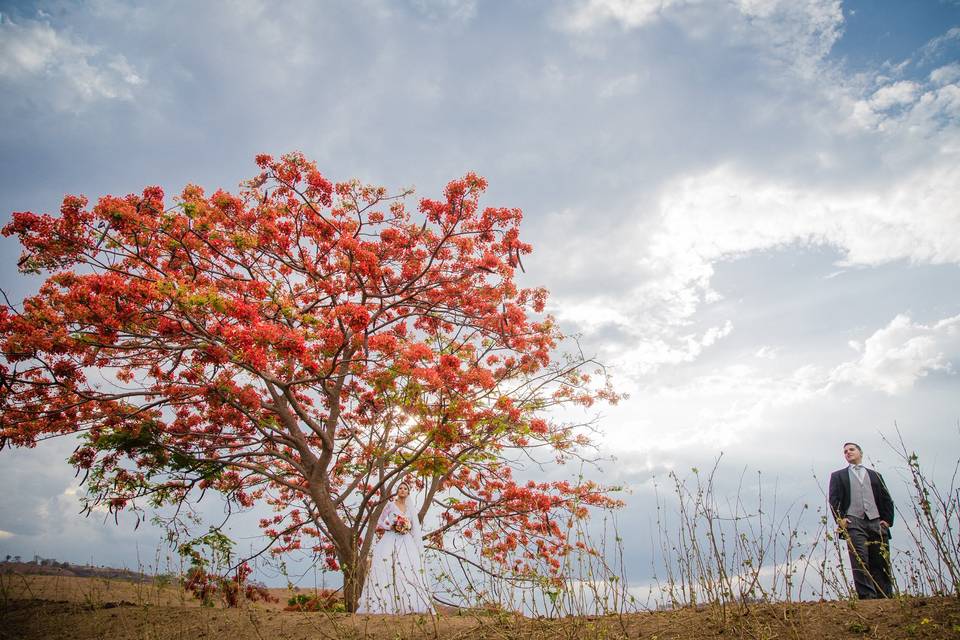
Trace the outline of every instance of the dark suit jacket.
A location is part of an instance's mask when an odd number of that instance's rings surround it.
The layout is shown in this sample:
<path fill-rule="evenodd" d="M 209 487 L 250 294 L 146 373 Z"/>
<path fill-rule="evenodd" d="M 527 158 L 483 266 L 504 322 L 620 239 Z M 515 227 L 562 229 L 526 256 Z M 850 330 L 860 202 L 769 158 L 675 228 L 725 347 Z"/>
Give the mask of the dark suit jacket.
<path fill-rule="evenodd" d="M 849 471 L 849 466 L 831 473 L 828 499 L 834 519 L 846 518 L 850 503 L 851 495 Z M 871 469 L 866 469 L 873 490 L 873 494 L 877 505 L 880 519 L 892 526 L 894 521 L 894 505 L 891 497 L 880 474 Z"/>

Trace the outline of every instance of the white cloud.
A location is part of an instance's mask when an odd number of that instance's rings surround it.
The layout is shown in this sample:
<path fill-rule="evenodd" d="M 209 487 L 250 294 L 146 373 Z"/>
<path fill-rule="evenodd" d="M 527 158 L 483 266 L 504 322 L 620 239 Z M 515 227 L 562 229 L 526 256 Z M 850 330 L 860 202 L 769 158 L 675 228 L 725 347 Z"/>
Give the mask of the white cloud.
<path fill-rule="evenodd" d="M 634 246 L 642 246 L 636 272 L 647 276 L 629 299 L 658 307 L 662 326 L 683 327 L 705 303 L 716 298 L 710 286 L 716 262 L 744 257 L 755 252 L 797 245 L 830 246 L 844 254 L 842 265 L 875 266 L 901 260 L 923 264 L 960 264 L 960 145 L 960 85 L 950 84 L 927 89 L 913 82 L 899 82 L 874 93 L 869 103 L 878 142 L 886 150 L 873 157 L 873 171 L 887 179 L 865 180 L 856 184 L 804 175 L 795 180 L 763 173 L 763 168 L 724 164 L 705 171 L 675 178 L 662 187 L 655 223 L 646 222 L 634 231 Z M 825 172 L 844 171 L 844 149 L 826 146 L 816 155 Z M 894 104 L 905 107 L 893 116 L 881 112 Z M 836 136 L 843 137 L 843 124 L 838 122 Z"/>
<path fill-rule="evenodd" d="M 768 345 L 765 345 L 758 348 L 754 354 L 756 358 L 769 360 L 773 360 L 777 358 L 780 351 L 779 348 L 772 347 Z"/>
<path fill-rule="evenodd" d="M 8 531 L 0 530 L 0 540 L 8 539 L 11 538 L 15 536 L 16 535 Z"/>
<path fill-rule="evenodd" d="M 870 182 L 859 188 L 843 185 L 795 184 L 724 165 L 703 173 L 680 178 L 664 186 L 654 224 L 648 219 L 622 230 L 629 256 L 612 249 L 598 260 L 619 263 L 621 269 L 632 269 L 633 283 L 615 295 L 600 288 L 583 298 L 558 299 L 555 311 L 560 319 L 602 342 L 603 331 L 616 330 L 607 348 L 606 360 L 628 375 L 646 376 L 667 365 L 691 362 L 734 329 L 730 320 L 697 333 L 691 325 L 702 306 L 720 299 L 711 284 L 717 262 L 745 257 L 755 252 L 799 245 L 834 247 L 844 256 L 841 265 L 875 266 L 901 260 L 924 264 L 960 264 L 960 188 L 960 163 L 945 158 L 933 165 L 923 166 L 884 186 Z M 568 248 L 567 255 L 591 254 L 587 238 L 578 236 L 576 251 Z M 582 263 L 571 261 L 574 270 L 587 269 Z M 758 357 L 769 357 L 776 352 L 760 350 Z"/>
<path fill-rule="evenodd" d="M 705 263 L 798 242 L 832 245 L 846 252 L 846 264 L 877 265 L 900 259 L 934 264 L 960 262 L 960 236 L 951 232 L 960 227 L 960 165 L 924 168 L 885 188 L 872 184 L 862 191 L 844 187 L 787 184 L 759 176 L 749 176 L 728 165 L 700 175 L 683 178 L 667 188 L 660 207 L 664 220 L 660 233 L 653 239 L 653 255 L 671 262 L 687 282 L 702 283 Z"/>
<path fill-rule="evenodd" d="M 955 124 L 960 115 L 960 85 L 953 83 L 923 93 L 913 108 L 908 111 L 904 120 L 905 130 L 917 135 L 933 135 L 938 134 L 943 130 L 945 121 Z M 952 129 L 954 135 L 943 139 L 943 142 L 949 142 L 956 137 L 956 129 Z"/>
<path fill-rule="evenodd" d="M 693 362 L 707 349 L 733 332 L 733 323 L 728 320 L 723 325 L 710 327 L 699 333 L 694 332 L 688 333 L 665 331 L 660 335 L 652 335 L 641 332 L 631 332 L 635 339 L 632 346 L 619 345 L 610 353 L 609 361 L 619 373 L 634 376 L 645 376 L 658 371 L 662 366 Z M 631 323 L 628 321 L 623 329 L 629 329 Z"/>
<path fill-rule="evenodd" d="M 562 22 L 564 27 L 570 30 L 579 32 L 588 31 L 610 22 L 618 23 L 625 29 L 637 28 L 655 20 L 661 12 L 673 5 L 684 3 L 688 0 L 585 0 L 568 10 Z"/>
<path fill-rule="evenodd" d="M 598 264 L 615 263 L 632 273 L 626 288 L 614 295 L 601 288 L 582 298 L 558 299 L 555 312 L 601 345 L 604 360 L 614 366 L 619 374 L 637 379 L 652 375 L 666 366 L 694 362 L 713 344 L 731 334 L 735 322 L 727 318 L 711 328 L 695 328 L 699 310 L 720 298 L 711 286 L 717 262 L 742 258 L 761 251 L 800 246 L 828 246 L 842 253 L 841 266 L 876 266 L 900 260 L 921 264 L 960 264 L 960 237 L 954 231 L 960 227 L 960 149 L 945 143 L 941 150 L 882 185 L 870 180 L 860 185 L 805 180 L 799 184 L 726 164 L 667 183 L 655 208 L 657 215 L 625 224 L 618 235 L 629 250 L 627 256 L 615 249 L 590 251 L 589 239 L 575 235 L 576 251 L 561 242 L 556 250 L 567 255 L 600 254 Z M 920 110 L 943 113 L 945 108 L 919 99 L 899 121 L 890 121 L 886 136 L 897 137 L 903 130 L 934 119 Z M 775 359 L 776 351 L 760 349 L 756 357 Z M 938 90 L 941 95 L 958 89 L 951 84 Z M 572 260 L 575 272 L 588 267 Z M 908 155 L 887 162 L 904 163 Z M 910 147 L 898 141 L 901 149 Z"/>
<path fill-rule="evenodd" d="M 829 371 L 810 365 L 783 372 L 767 371 L 751 364 L 735 363 L 718 367 L 704 374 L 691 377 L 651 377 L 647 383 L 630 389 L 632 406 L 621 405 L 609 411 L 604 422 L 606 435 L 605 441 L 612 451 L 677 452 L 705 447 L 711 450 L 719 450 L 741 442 L 746 434 L 756 434 L 782 421 L 785 414 L 796 412 L 798 407 L 822 397 L 828 390 L 827 382 Z"/>
<path fill-rule="evenodd" d="M 953 42 L 960 41 L 960 27 L 952 27 L 944 34 L 931 40 L 920 50 L 921 58 L 921 62 L 925 62 L 933 59 L 939 55 L 946 48 Z"/>
<path fill-rule="evenodd" d="M 750 29 L 756 28 L 767 40 L 771 53 L 787 60 L 794 67 L 809 75 L 818 70 L 819 61 L 827 55 L 842 34 L 843 18 L 840 0 L 739 0 L 738 7 Z"/>
<path fill-rule="evenodd" d="M 861 343 L 853 341 L 848 345 L 859 353 L 856 359 L 833 366 L 810 364 L 785 368 L 778 353 L 775 361 L 766 359 L 770 352 L 765 346 L 755 353 L 756 359 L 727 361 L 691 377 L 666 373 L 643 378 L 643 382 L 627 386 L 633 402 L 610 410 L 605 421 L 608 446 L 614 451 L 643 451 L 661 461 L 673 453 L 705 447 L 712 450 L 749 447 L 748 440 L 766 432 L 775 432 L 778 425 L 811 423 L 821 436 L 829 433 L 831 424 L 873 424 L 889 404 L 880 404 L 851 389 L 851 385 L 869 391 L 881 391 L 889 398 L 904 396 L 921 379 L 933 373 L 954 375 L 960 362 L 960 314 L 927 325 L 915 322 L 907 315 L 898 315 L 886 326 L 878 330 Z M 826 407 L 831 415 L 834 422 L 824 422 L 823 413 Z M 794 353 L 783 359 L 796 362 Z M 862 403 L 876 405 L 868 409 Z"/>
<path fill-rule="evenodd" d="M 575 302 L 558 307 L 553 310 L 554 314 L 561 320 L 575 323 L 585 331 L 595 331 L 608 324 L 627 324 L 630 320 L 628 316 L 601 300 L 594 299 L 579 303 Z"/>
<path fill-rule="evenodd" d="M 954 63 L 937 68 L 931 72 L 929 76 L 931 84 L 939 86 L 956 83 L 960 78 L 960 63 Z"/>
<path fill-rule="evenodd" d="M 14 22 L 7 16 L 0 14 L 0 80 L 14 85 L 52 103 L 58 109 L 75 111 L 83 104 L 102 99 L 132 100 L 136 86 L 144 84 L 143 76 L 120 54 L 105 54 L 102 49 L 64 32 L 59 32 L 43 21 Z"/>
<path fill-rule="evenodd" d="M 880 111 L 888 109 L 895 106 L 899 106 L 914 103 L 920 87 L 917 83 L 909 81 L 901 81 L 883 87 L 877 90 L 871 97 L 869 101 L 873 110 Z"/>
<path fill-rule="evenodd" d="M 631 339 L 610 349 L 611 360 L 631 375 L 646 375 L 657 371 L 661 365 L 692 362 L 708 347 L 731 333 L 734 324 L 730 321 L 696 336 L 689 326 L 701 306 L 719 298 L 710 286 L 716 262 L 742 257 L 757 251 L 781 248 L 796 244 L 833 246 L 845 253 L 845 264 L 876 265 L 902 259 L 920 263 L 960 263 L 960 237 L 951 231 L 960 227 L 960 164 L 920 171 L 883 190 L 871 184 L 869 189 L 857 190 L 783 184 L 759 176 L 748 176 L 728 165 L 700 175 L 680 179 L 666 187 L 659 206 L 660 222 L 655 231 L 642 240 L 639 233 L 633 245 L 647 244 L 634 263 L 639 282 L 628 294 L 619 296 L 595 295 L 583 304 L 560 304 L 560 318 L 577 324 L 589 333 L 612 323 Z"/>
<path fill-rule="evenodd" d="M 878 77 L 881 86 L 867 97 L 852 101 L 849 121 L 859 127 L 869 130 L 877 130 L 889 135 L 915 138 L 939 135 L 949 127 L 956 134 L 956 121 L 960 116 L 960 66 L 955 64 L 938 68 L 929 74 L 929 84 L 923 85 L 913 81 L 891 82 L 887 79 Z"/>
<path fill-rule="evenodd" d="M 908 314 L 899 314 L 885 327 L 875 332 L 861 345 L 857 343 L 850 344 L 862 354 L 857 360 L 839 365 L 830 376 L 835 383 L 848 383 L 873 388 L 891 394 L 900 394 L 912 389 L 917 381 L 933 372 L 956 374 L 955 363 L 960 362 L 960 315 L 941 320 L 931 325 L 926 325 L 913 322 Z"/>
<path fill-rule="evenodd" d="M 730 5 L 722 5 L 704 0 L 574 0 L 562 11 L 558 21 L 562 29 L 577 34 L 587 34 L 610 24 L 629 30 L 648 26 L 668 17 L 673 25 L 681 26 L 693 38 L 720 31 L 739 43 L 763 47 L 768 55 L 781 59 L 788 59 L 797 66 L 812 72 L 814 63 L 827 54 L 842 33 L 843 16 L 839 0 L 738 0 Z"/>

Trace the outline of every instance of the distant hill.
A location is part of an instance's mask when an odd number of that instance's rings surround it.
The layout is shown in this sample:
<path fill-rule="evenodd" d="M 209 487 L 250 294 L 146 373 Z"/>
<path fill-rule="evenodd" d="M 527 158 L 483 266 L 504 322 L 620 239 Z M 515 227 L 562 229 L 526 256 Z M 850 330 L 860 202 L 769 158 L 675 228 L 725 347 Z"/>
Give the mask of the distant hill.
<path fill-rule="evenodd" d="M 0 573 L 7 574 L 42 575 L 55 575 L 75 577 L 87 577 L 117 579 L 138 582 L 149 581 L 153 579 L 152 575 L 135 572 L 125 569 L 87 565 L 79 565 L 46 559 L 41 562 L 18 562 L 12 561 L 0 562 Z"/>

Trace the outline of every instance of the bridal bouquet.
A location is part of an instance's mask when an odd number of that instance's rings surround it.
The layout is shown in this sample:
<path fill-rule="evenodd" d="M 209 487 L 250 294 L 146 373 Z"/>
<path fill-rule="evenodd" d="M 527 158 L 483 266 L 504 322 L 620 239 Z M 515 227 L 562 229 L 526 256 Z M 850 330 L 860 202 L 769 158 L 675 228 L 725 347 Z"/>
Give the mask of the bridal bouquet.
<path fill-rule="evenodd" d="M 410 532 L 412 528 L 410 521 L 402 515 L 398 515 L 392 526 L 392 530 L 399 534 L 405 534 Z"/>

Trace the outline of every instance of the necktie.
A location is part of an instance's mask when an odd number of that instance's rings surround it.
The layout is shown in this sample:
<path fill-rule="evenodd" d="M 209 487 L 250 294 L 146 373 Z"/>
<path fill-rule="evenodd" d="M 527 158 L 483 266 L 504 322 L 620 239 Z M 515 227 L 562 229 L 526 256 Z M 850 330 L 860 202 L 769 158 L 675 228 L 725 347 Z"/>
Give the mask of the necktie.
<path fill-rule="evenodd" d="M 854 470 L 858 480 L 862 483 L 864 479 L 864 473 L 862 465 L 854 465 Z"/>

